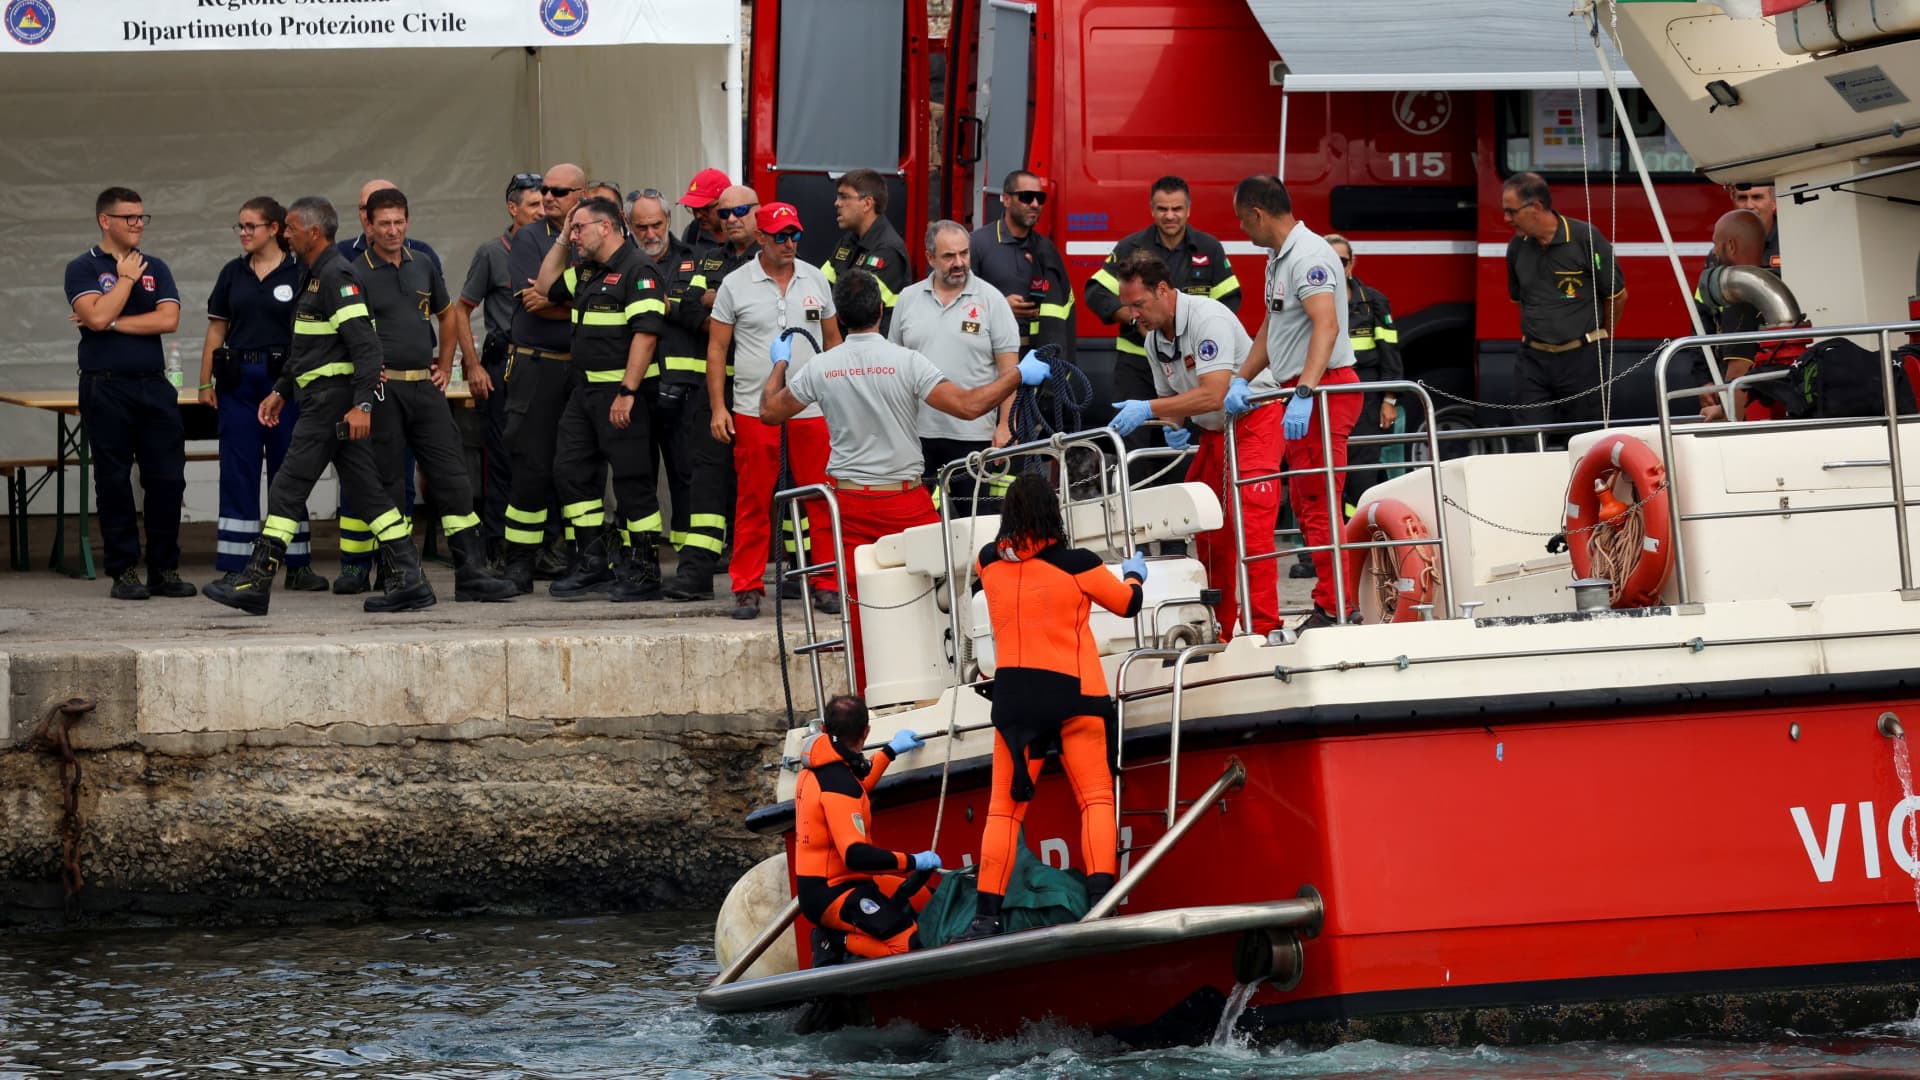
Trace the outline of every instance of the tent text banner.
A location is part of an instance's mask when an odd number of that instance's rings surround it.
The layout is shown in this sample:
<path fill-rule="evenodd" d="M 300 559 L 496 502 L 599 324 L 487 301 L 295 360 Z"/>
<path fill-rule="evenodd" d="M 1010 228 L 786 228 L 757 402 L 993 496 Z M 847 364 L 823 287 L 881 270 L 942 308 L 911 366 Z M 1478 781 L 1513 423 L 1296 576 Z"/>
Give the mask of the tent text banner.
<path fill-rule="evenodd" d="M 738 37 L 738 22 L 728 5 L 707 0 L 653 0 L 642 5 L 625 0 L 0 0 L 0 52 L 95 52 L 456 47 L 491 48 L 552 45 L 675 44 L 730 44 Z"/>

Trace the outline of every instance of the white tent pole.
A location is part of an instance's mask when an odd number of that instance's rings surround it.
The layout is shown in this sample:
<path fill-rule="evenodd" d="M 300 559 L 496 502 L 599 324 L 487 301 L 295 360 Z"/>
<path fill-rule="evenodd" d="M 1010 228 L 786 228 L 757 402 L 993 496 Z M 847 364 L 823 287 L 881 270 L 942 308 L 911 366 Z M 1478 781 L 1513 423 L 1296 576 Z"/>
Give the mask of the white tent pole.
<path fill-rule="evenodd" d="M 727 174 L 739 183 L 749 183 L 744 176 L 742 111 L 743 107 L 742 89 L 746 76 L 742 69 L 742 46 L 736 39 L 727 49 L 725 90 L 726 128 L 726 145 L 724 149 Z"/>

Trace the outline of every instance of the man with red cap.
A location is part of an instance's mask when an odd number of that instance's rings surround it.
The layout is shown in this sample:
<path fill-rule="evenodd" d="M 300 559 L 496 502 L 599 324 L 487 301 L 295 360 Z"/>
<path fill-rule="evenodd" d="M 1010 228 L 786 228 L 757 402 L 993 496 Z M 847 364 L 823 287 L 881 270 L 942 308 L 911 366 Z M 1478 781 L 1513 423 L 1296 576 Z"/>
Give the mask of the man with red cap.
<path fill-rule="evenodd" d="M 731 186 L 730 178 L 722 170 L 709 168 L 696 173 L 678 204 L 692 212 L 694 219 L 683 232 L 681 239 L 684 244 L 696 251 L 704 245 L 717 245 L 724 242 L 724 235 L 717 211 L 718 198 Z"/>
<path fill-rule="evenodd" d="M 795 484 L 824 483 L 830 448 L 827 426 L 818 406 L 809 407 L 778 428 L 759 421 L 763 387 L 772 368 L 772 347 L 789 329 L 798 331 L 790 345 L 797 359 L 839 345 L 841 336 L 830 286 L 821 269 L 796 257 L 803 228 L 797 211 L 790 203 L 765 203 L 756 209 L 759 255 L 728 274 L 719 286 L 711 315 L 707 364 L 709 400 L 723 402 L 728 349 L 733 351 L 734 391 L 731 410 L 714 407 L 711 425 L 714 439 L 733 445 L 736 481 L 733 551 L 729 569 L 737 619 L 753 619 L 760 613 L 770 538 L 770 508 L 781 465 L 781 431 L 786 431 L 788 468 Z M 809 502 L 808 533 L 820 540 L 819 550 L 799 556 L 802 563 L 828 562 L 832 531 L 824 504 L 817 500 Z M 840 601 L 838 580 L 830 573 L 816 579 L 815 604 L 823 613 L 838 614 Z"/>

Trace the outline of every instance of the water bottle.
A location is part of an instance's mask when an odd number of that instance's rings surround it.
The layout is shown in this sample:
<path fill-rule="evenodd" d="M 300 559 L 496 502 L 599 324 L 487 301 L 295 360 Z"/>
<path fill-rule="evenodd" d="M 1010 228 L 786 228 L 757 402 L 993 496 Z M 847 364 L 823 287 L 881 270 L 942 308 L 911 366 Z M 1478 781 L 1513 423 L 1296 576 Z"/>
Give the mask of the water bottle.
<path fill-rule="evenodd" d="M 183 388 L 183 376 L 178 341 L 170 343 L 166 359 L 165 368 L 166 376 L 171 385 L 177 388 Z"/>

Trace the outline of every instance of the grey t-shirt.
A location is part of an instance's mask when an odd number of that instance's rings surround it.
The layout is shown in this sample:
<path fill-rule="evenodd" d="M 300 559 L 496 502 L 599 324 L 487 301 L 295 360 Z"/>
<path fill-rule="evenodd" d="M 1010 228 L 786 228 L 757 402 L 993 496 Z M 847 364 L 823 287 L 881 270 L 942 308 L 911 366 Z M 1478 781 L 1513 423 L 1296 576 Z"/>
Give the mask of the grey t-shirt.
<path fill-rule="evenodd" d="M 488 240 L 477 248 L 470 263 L 460 295 L 465 304 L 482 308 L 485 331 L 505 337 L 509 334 L 514 309 L 518 306 L 508 278 L 507 264 L 511 232 Z"/>
<path fill-rule="evenodd" d="M 1279 252 L 1270 255 L 1266 270 L 1267 340 L 1269 368 L 1278 384 L 1297 379 L 1304 371 L 1313 323 L 1304 306 L 1305 298 L 1331 292 L 1339 326 L 1327 370 L 1353 366 L 1356 360 L 1349 337 L 1347 280 L 1337 257 L 1325 240 L 1302 224 L 1295 224 Z"/>
<path fill-rule="evenodd" d="M 803 327 L 817 340 L 822 340 L 824 321 L 837 315 L 825 274 L 811 264 L 796 259 L 792 278 L 784 292 L 766 271 L 758 255 L 728 274 L 718 287 L 711 320 L 733 326 L 735 384 L 732 411 L 757 418 L 763 389 L 771 366 L 769 350 L 773 341 L 788 327 Z M 811 350 L 804 337 L 794 335 L 789 380 L 810 361 Z M 813 418 L 821 415 L 819 408 L 809 408 L 798 417 Z"/>
<path fill-rule="evenodd" d="M 969 281 L 951 303 L 943 305 L 927 278 L 902 289 L 895 305 L 888 340 L 924 354 L 948 379 L 969 390 L 992 383 L 998 374 L 993 357 L 1000 353 L 1018 353 L 1020 344 L 1019 326 L 1003 293 L 977 275 L 969 275 Z M 998 410 L 969 422 L 929 407 L 921 408 L 917 429 L 920 437 L 985 442 L 992 440 Z"/>
<path fill-rule="evenodd" d="M 873 332 L 849 335 L 841 345 L 813 358 L 799 370 L 789 373 L 788 387 L 798 401 L 824 410 L 830 437 L 829 476 L 852 483 L 876 484 L 915 479 L 922 475 L 923 459 L 915 424 L 926 398 L 946 377 L 924 354 L 890 343 Z"/>
<path fill-rule="evenodd" d="M 1200 376 L 1217 371 L 1231 375 L 1239 370 L 1251 347 L 1251 339 L 1235 314 L 1219 301 L 1178 292 L 1176 296 L 1175 325 L 1171 340 L 1154 331 L 1145 336 L 1145 347 L 1156 390 L 1162 397 L 1179 394 L 1199 387 Z M 1192 416 L 1193 421 L 1209 431 L 1224 431 L 1227 419 L 1223 410 Z M 1264 371 L 1250 385 L 1256 392 L 1275 388 L 1269 372 Z"/>

